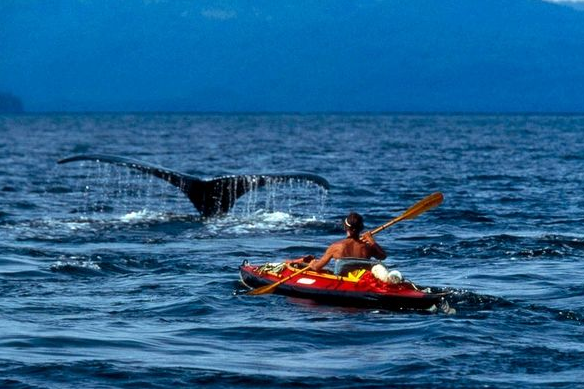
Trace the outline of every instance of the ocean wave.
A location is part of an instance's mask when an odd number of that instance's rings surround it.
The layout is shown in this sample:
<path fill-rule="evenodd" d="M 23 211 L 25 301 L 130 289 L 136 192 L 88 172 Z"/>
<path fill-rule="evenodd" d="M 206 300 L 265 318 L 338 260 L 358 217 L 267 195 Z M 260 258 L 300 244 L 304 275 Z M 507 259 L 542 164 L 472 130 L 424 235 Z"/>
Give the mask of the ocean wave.
<path fill-rule="evenodd" d="M 475 312 L 500 308 L 507 308 L 515 306 L 513 302 L 504 298 L 489 295 L 481 294 L 467 290 L 451 288 L 434 288 L 431 290 L 438 292 L 450 292 L 450 294 L 446 297 L 451 307 L 455 308 L 458 312 Z"/>
<path fill-rule="evenodd" d="M 460 222 L 479 223 L 495 223 L 495 218 L 488 216 L 486 212 L 470 210 L 461 210 L 451 209 L 443 210 L 438 209 L 435 213 L 439 220 L 442 221 L 459 220 Z"/>
<path fill-rule="evenodd" d="M 171 387 L 203 387 L 211 389 L 228 388 L 282 388 L 325 387 L 334 389 L 387 388 L 387 381 L 383 378 L 353 374 L 337 376 L 324 375 L 320 377 L 315 374 L 307 376 L 305 371 L 292 369 L 286 374 L 280 375 L 270 374 L 269 370 L 261 371 L 249 365 L 249 371 L 241 372 L 225 370 L 218 368 L 195 368 L 178 364 L 174 366 L 161 365 L 157 366 L 153 363 L 143 366 L 129 362 L 114 360 L 87 359 L 75 362 L 63 363 L 20 363 L 12 361 L 4 361 L 0 366 L 6 377 L 2 382 L 4 388 L 34 388 L 38 382 L 41 386 L 52 385 L 65 389 L 76 389 L 80 387 L 105 387 L 159 389 Z M 413 387 L 408 383 L 394 382 L 391 387 Z M 429 379 L 428 384 L 436 383 L 436 379 Z M 68 371 L 65 376 L 62 371 Z"/>
<path fill-rule="evenodd" d="M 412 248 L 415 256 L 443 258 L 479 258 L 490 259 L 503 257 L 513 260 L 551 260 L 561 258 L 566 258 L 579 254 L 584 247 L 584 237 L 575 235 L 547 235 L 540 232 L 526 233 L 520 232 L 516 233 L 486 234 L 471 235 L 467 234 L 453 234 L 424 237 L 418 236 L 410 236 L 399 239 L 405 241 L 410 245 L 418 241 L 423 244 Z"/>
<path fill-rule="evenodd" d="M 164 319 L 166 321 L 176 321 L 181 318 L 200 318 L 217 312 L 221 305 L 220 299 L 211 297 L 195 297 L 189 296 L 185 293 L 181 299 L 176 299 L 171 302 L 144 301 L 136 304 L 131 308 L 125 308 L 109 311 L 108 314 L 114 317 L 125 318 L 130 318 L 134 317 L 141 318 L 151 317 Z"/>
<path fill-rule="evenodd" d="M 147 210 L 142 210 L 114 216 L 101 214 L 100 217 L 93 217 L 81 216 L 77 218 L 68 219 L 52 218 L 4 222 L 2 228 L 13 235 L 15 241 L 58 242 L 83 242 L 98 241 L 101 237 L 108 240 L 107 236 L 120 231 L 130 233 L 134 230 L 139 231 L 143 228 L 166 228 L 170 231 L 177 228 L 190 228 L 200 222 L 200 218 L 189 215 L 179 215 L 171 213 L 154 212 Z"/>

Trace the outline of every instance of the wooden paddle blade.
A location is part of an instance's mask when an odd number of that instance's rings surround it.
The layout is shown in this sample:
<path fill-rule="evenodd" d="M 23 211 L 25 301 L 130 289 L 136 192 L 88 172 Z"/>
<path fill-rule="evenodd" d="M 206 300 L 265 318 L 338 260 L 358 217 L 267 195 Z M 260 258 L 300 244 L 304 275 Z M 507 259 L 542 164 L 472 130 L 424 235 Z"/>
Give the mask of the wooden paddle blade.
<path fill-rule="evenodd" d="M 428 210 L 435 207 L 440 204 L 443 200 L 443 196 L 441 192 L 436 192 L 432 194 L 421 200 L 404 212 L 404 213 L 388 222 L 383 225 L 378 227 L 371 231 L 370 230 L 371 234 L 375 234 L 402 220 L 407 219 L 412 219 L 418 216 Z"/>
<path fill-rule="evenodd" d="M 404 212 L 403 217 L 405 219 L 411 219 L 418 216 L 422 213 L 427 211 L 441 204 L 444 198 L 442 192 L 435 192 L 417 203 L 413 206 Z"/>
<path fill-rule="evenodd" d="M 272 284 L 265 286 L 261 287 L 251 290 L 246 293 L 248 295 L 256 295 L 267 294 L 272 292 L 276 289 L 278 285 L 274 284 Z"/>

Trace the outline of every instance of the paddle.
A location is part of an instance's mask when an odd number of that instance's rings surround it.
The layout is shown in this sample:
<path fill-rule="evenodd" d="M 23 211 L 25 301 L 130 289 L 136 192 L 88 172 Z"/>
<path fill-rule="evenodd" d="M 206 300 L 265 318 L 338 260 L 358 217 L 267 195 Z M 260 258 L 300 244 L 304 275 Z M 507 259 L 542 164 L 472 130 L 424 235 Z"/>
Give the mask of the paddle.
<path fill-rule="evenodd" d="M 407 219 L 412 219 L 429 210 L 439 205 L 443 200 L 443 194 L 440 192 L 436 192 L 421 200 L 405 211 L 403 214 L 380 226 L 371 231 L 372 235 L 377 233 L 402 220 Z"/>
<path fill-rule="evenodd" d="M 412 219 L 429 210 L 439 205 L 443 200 L 443 196 L 441 192 L 436 192 L 421 200 L 408 209 L 401 215 L 382 225 L 369 232 L 373 235 L 381 231 L 402 220 L 408 219 Z M 246 293 L 249 295 L 259 295 L 273 292 L 279 285 L 308 270 L 311 267 L 307 266 L 305 268 L 301 269 L 279 281 L 275 283 L 257 288 Z"/>

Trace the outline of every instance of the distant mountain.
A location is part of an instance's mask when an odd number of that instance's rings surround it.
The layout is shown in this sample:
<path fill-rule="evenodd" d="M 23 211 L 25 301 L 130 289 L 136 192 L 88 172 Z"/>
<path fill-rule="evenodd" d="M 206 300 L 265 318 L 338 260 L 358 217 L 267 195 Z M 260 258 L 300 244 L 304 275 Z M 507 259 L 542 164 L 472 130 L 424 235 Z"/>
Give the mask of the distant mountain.
<path fill-rule="evenodd" d="M 0 60 L 0 88 L 14 91 L 25 99 L 29 110 L 311 111 L 535 111 L 539 112 L 584 111 L 584 13 L 569 7 L 538 0 L 258 0 L 188 0 L 166 1 L 142 0 L 27 0 L 3 0 L 0 4 L 0 40 L 4 50 Z"/>
<path fill-rule="evenodd" d="M 23 105 L 21 100 L 17 97 L 11 94 L 7 93 L 0 93 L 0 113 L 19 113 L 23 112 Z"/>
<path fill-rule="evenodd" d="M 568 0 L 564 1 L 557 1 L 554 3 L 558 4 L 568 6 L 580 11 L 584 11 L 584 2 L 580 1 L 573 1 Z"/>

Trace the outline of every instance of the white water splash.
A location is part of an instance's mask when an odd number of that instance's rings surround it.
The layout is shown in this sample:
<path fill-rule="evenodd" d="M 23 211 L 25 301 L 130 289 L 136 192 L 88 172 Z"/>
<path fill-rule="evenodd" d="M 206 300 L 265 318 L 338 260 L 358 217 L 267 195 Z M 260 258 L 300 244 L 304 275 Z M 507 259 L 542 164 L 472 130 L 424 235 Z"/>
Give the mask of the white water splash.
<path fill-rule="evenodd" d="M 168 220 L 168 215 L 158 212 L 151 211 L 146 209 L 142 209 L 144 210 L 130 212 L 120 217 L 121 222 L 129 223 L 147 221 L 161 221 Z"/>
<path fill-rule="evenodd" d="M 58 271 L 63 269 L 72 268 L 86 269 L 98 271 L 102 270 L 100 266 L 96 263 L 91 260 L 75 260 L 75 256 L 69 259 L 71 260 L 60 260 L 50 266 L 52 271 Z"/>
<path fill-rule="evenodd" d="M 311 224 L 318 223 L 319 219 L 315 215 L 305 216 L 297 216 L 281 211 L 271 211 L 259 210 L 251 214 L 245 216 L 237 215 L 228 215 L 214 219 L 212 223 L 207 223 L 207 228 L 212 232 L 230 232 L 238 235 L 251 232 L 264 231 L 283 231 L 297 228 Z"/>
<path fill-rule="evenodd" d="M 311 182 L 297 179 L 290 179 L 284 182 L 274 181 L 268 180 L 267 184 L 262 188 L 258 188 L 254 182 L 249 183 L 249 192 L 238 200 L 230 212 L 230 214 L 242 216 L 253 216 L 260 212 L 270 212 L 274 214 L 282 213 L 289 214 L 322 214 L 324 210 L 326 203 L 328 191 L 318 186 Z"/>

